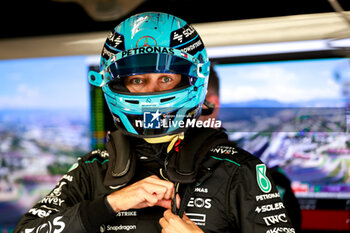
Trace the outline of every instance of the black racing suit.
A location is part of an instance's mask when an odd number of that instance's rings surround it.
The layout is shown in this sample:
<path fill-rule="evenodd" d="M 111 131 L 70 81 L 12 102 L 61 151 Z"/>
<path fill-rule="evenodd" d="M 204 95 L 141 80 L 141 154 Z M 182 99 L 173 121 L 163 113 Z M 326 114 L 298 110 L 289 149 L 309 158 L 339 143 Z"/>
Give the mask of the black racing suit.
<path fill-rule="evenodd" d="M 180 195 L 185 206 L 185 214 L 205 232 L 233 232 L 256 233 L 295 232 L 286 213 L 285 208 L 265 166 L 260 160 L 243 150 L 229 143 L 216 146 L 207 151 L 204 159 L 200 164 L 196 182 L 192 184 L 180 184 Z M 74 233 L 97 232 L 161 232 L 161 228 L 158 222 L 166 209 L 159 207 L 152 207 L 141 209 L 132 209 L 115 214 L 106 201 L 105 196 L 123 187 L 104 185 L 105 179 L 108 175 L 107 170 L 110 165 L 110 154 L 105 150 L 96 150 L 79 159 L 61 179 L 55 188 L 50 193 L 31 208 L 22 218 L 13 233 L 22 232 L 26 233 L 43 232 L 58 233 L 65 232 Z M 128 184 L 132 183 L 154 174 L 161 178 L 160 168 L 164 169 L 166 157 L 164 149 L 154 151 L 154 147 L 149 144 L 145 146 L 133 143 L 133 147 L 138 151 L 136 170 L 132 180 Z M 190 190 L 184 198 L 184 190 Z"/>

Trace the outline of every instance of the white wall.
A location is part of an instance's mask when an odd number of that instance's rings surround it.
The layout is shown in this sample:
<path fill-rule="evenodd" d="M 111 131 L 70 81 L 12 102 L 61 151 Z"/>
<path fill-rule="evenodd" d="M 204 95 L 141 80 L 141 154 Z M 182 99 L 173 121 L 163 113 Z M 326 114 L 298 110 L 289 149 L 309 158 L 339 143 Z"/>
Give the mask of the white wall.
<path fill-rule="evenodd" d="M 254 44 L 293 41 L 326 39 L 345 36 L 350 38 L 350 27 L 339 13 L 323 13 L 319 14 L 300 15 L 279 17 L 255 19 L 230 21 L 196 24 L 193 25 L 198 31 L 207 47 Z M 0 59 L 23 58 L 27 57 L 54 56 L 76 55 L 87 54 L 100 54 L 102 46 L 109 32 L 105 32 L 85 33 L 76 34 L 38 37 L 0 40 Z"/>

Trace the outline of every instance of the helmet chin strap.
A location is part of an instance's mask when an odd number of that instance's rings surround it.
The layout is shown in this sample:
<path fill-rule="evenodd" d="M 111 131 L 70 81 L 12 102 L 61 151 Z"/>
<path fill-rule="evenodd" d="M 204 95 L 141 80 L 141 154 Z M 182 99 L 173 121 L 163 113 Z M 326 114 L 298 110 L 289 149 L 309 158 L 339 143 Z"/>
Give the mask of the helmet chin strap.
<path fill-rule="evenodd" d="M 184 134 L 182 131 L 181 133 L 173 135 L 168 135 L 159 137 L 151 138 L 144 138 L 144 140 L 148 143 L 154 144 L 161 143 L 170 142 L 167 148 L 167 153 L 169 153 L 172 149 L 175 144 L 179 139 L 182 140 L 184 139 Z"/>

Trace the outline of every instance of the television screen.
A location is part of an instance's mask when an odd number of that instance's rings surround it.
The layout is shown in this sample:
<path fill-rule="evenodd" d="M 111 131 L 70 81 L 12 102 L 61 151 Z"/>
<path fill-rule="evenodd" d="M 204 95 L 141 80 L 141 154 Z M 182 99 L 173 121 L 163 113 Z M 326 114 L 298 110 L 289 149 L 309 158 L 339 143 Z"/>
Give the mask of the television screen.
<path fill-rule="evenodd" d="M 227 131 L 231 140 L 236 142 L 240 146 L 258 157 L 270 167 L 278 167 L 291 181 L 291 185 L 303 211 L 303 229 L 349 230 L 349 225 L 346 221 L 349 215 L 350 183 L 350 137 L 348 133 L 347 109 L 349 105 L 350 81 L 350 59 L 344 58 L 315 58 L 307 59 L 237 63 L 217 63 L 215 68 L 220 80 L 220 96 L 221 106 L 219 112 L 219 117 L 223 122 L 223 126 Z M 322 210 L 329 211 L 313 214 L 308 214 L 307 210 Z M 329 210 L 340 210 L 335 214 Z M 322 217 L 326 217 L 325 221 L 319 221 Z"/>
<path fill-rule="evenodd" d="M 0 60 L 0 154 L 0 232 L 11 232 L 23 214 L 54 187 L 60 178 L 76 160 L 77 156 L 82 156 L 90 150 L 89 105 L 89 97 L 87 77 L 89 58 L 85 56 L 73 56 L 69 57 L 56 57 Z"/>
<path fill-rule="evenodd" d="M 230 134 L 230 138 L 240 143 L 244 148 L 260 157 L 265 163 L 271 167 L 278 165 L 283 169 L 292 181 L 293 188 L 297 196 L 304 197 L 350 198 L 350 175 L 348 169 L 350 162 L 350 139 L 346 129 L 346 122 L 345 109 L 347 101 L 341 89 L 348 88 L 336 77 L 337 69 L 342 63 L 349 63 L 350 59 L 340 58 L 297 60 L 283 61 L 217 65 L 216 69 L 221 80 L 221 116 L 224 120 L 223 124 Z M 251 118 L 240 118 L 239 114 L 243 115 L 251 113 Z"/>

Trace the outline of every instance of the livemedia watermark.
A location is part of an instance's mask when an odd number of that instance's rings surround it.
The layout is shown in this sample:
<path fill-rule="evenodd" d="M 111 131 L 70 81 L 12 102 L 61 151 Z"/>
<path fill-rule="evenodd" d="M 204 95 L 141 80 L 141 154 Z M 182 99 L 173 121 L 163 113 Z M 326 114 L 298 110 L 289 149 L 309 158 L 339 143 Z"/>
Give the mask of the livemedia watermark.
<path fill-rule="evenodd" d="M 145 129 L 150 129 L 173 128 L 222 128 L 222 121 L 214 118 L 209 118 L 205 120 L 196 119 L 191 117 L 191 115 L 183 115 L 179 114 L 175 115 L 171 114 L 162 114 L 158 110 L 154 112 L 150 111 L 145 111 L 143 116 L 143 120 L 135 120 L 136 127 L 142 127 Z"/>

